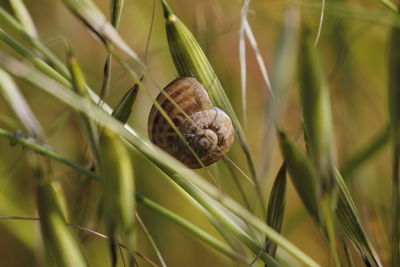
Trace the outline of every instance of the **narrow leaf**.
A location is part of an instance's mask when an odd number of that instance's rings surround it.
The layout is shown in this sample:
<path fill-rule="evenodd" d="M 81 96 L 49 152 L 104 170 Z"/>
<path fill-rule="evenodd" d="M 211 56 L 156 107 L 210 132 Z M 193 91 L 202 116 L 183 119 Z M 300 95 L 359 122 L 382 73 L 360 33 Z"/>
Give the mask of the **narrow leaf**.
<path fill-rule="evenodd" d="M 144 65 L 141 61 L 137 55 L 126 43 L 121 37 L 113 26 L 107 21 L 105 17 L 94 3 L 90 0 L 63 0 L 64 4 L 80 19 L 102 40 L 105 45 L 109 41 L 110 41 L 122 50 L 136 62 L 139 66 L 143 67 Z"/>
<path fill-rule="evenodd" d="M 339 226 L 344 230 L 347 235 L 359 252 L 363 260 L 367 266 L 382 266 L 375 250 L 369 240 L 362 226 L 360 217 L 358 213 L 355 205 L 347 188 L 343 179 L 338 171 L 336 171 L 336 179 L 338 186 L 338 200 L 336 210 L 336 218 Z"/>
<path fill-rule="evenodd" d="M 333 155 L 331 142 L 332 138 L 332 123 L 330 103 L 329 91 L 323 76 L 319 59 L 312 42 L 309 29 L 305 27 L 303 31 L 303 36 L 301 44 L 299 63 L 300 94 L 301 100 L 303 124 L 307 149 L 307 151 L 316 169 L 319 181 L 323 194 L 331 189 L 334 184 L 334 178 L 332 174 Z"/>
<path fill-rule="evenodd" d="M 0 68 L 0 90 L 4 97 L 11 106 L 14 111 L 22 123 L 31 135 L 39 138 L 43 136 L 43 130 L 39 122 L 36 117 L 33 113 L 25 99 L 19 90 L 17 85 L 14 81 L 12 77 L 6 72 Z"/>
<path fill-rule="evenodd" d="M 70 71 L 72 80 L 72 85 L 75 92 L 86 99 L 90 100 L 89 95 L 86 89 L 85 84 L 85 79 L 82 71 L 71 49 L 68 54 L 67 59 L 68 67 Z M 84 114 L 83 113 L 79 113 L 80 120 L 86 136 L 89 142 L 90 147 L 95 163 L 98 165 L 99 158 L 98 135 L 97 127 L 94 120 L 91 119 Z"/>
<path fill-rule="evenodd" d="M 278 232 L 280 232 L 282 226 L 284 215 L 286 203 L 286 186 L 287 182 L 286 173 L 286 166 L 284 162 L 278 172 L 278 173 L 272 188 L 271 195 L 269 200 L 267 218 L 267 224 L 269 225 Z M 277 247 L 276 243 L 272 242 L 271 240 L 267 238 L 266 243 L 266 252 L 274 257 L 276 253 Z"/>
<path fill-rule="evenodd" d="M 113 111 L 111 115 L 124 124 L 126 123 L 132 111 L 132 107 L 135 101 L 139 87 L 139 86 L 140 85 L 136 84 L 131 88 L 129 89 L 127 93 L 126 93 Z"/>
<path fill-rule="evenodd" d="M 281 151 L 287 166 L 291 179 L 296 189 L 306 208 L 310 214 L 317 223 L 320 221 L 319 217 L 319 213 L 317 193 L 318 188 L 317 183 L 317 178 L 316 173 L 309 159 L 291 139 L 283 132 L 279 132 L 279 138 Z"/>
<path fill-rule="evenodd" d="M 39 37 L 38 33 L 31 16 L 30 15 L 23 1 L 24 0 L 10 0 L 10 3 L 14 11 L 16 16 L 27 33 L 33 38 L 38 39 Z"/>

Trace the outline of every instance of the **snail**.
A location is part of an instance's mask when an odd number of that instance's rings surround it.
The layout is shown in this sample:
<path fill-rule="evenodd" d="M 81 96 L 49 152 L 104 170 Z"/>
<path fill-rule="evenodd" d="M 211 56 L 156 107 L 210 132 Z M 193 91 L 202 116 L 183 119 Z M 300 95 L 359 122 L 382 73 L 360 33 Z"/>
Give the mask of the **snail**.
<path fill-rule="evenodd" d="M 194 77 L 179 77 L 167 85 L 157 97 L 156 100 L 168 116 L 173 122 L 184 138 L 186 142 L 182 140 L 173 128 L 162 115 L 155 105 L 152 106 L 148 121 L 148 133 L 151 141 L 156 145 L 183 163 L 190 168 L 194 169 L 209 165 L 219 160 L 230 148 L 234 140 L 234 136 L 235 132 L 230 117 L 223 111 L 214 107 L 206 91 L 200 83 Z M 193 154 L 196 153 L 202 164 L 198 160 Z"/>

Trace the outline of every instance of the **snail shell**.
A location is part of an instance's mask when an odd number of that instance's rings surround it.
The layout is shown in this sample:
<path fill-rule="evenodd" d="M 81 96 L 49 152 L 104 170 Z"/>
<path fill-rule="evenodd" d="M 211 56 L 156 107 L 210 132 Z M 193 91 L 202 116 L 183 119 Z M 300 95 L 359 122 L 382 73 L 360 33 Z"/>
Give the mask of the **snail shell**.
<path fill-rule="evenodd" d="M 205 166 L 212 164 L 221 158 L 230 148 L 234 139 L 234 130 L 231 120 L 227 114 L 221 110 L 213 106 L 206 91 L 203 87 L 195 78 L 189 77 L 180 77 L 168 84 L 158 96 L 156 100 L 184 137 L 186 142 L 183 141 L 155 106 L 151 109 L 148 122 L 148 133 L 151 141 L 165 151 L 186 165 L 190 168 L 200 168 L 203 167 L 193 154 L 193 150 Z M 186 145 L 189 144 L 192 150 Z"/>

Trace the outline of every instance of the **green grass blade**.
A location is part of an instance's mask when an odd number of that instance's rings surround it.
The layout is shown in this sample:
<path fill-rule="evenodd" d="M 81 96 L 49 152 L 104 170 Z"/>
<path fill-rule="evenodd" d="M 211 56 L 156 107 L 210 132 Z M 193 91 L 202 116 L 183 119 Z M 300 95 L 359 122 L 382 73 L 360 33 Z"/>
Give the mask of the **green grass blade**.
<path fill-rule="evenodd" d="M 39 38 L 38 32 L 30 15 L 23 1 L 24 0 L 10 0 L 10 3 L 13 9 L 16 16 L 25 30 L 32 38 L 37 39 Z"/>
<path fill-rule="evenodd" d="M 336 178 L 338 186 L 338 200 L 336 210 L 336 218 L 339 226 L 342 228 L 359 252 L 363 260 L 367 266 L 382 266 L 375 250 L 369 240 L 365 232 L 361 223 L 360 217 L 358 213 L 355 205 L 347 188 L 343 179 L 338 171 L 336 171 Z"/>
<path fill-rule="evenodd" d="M 117 105 L 115 109 L 113 110 L 112 115 L 114 117 L 119 121 L 123 123 L 124 124 L 126 123 L 132 111 L 132 107 L 135 101 L 138 92 L 139 86 L 140 85 L 136 84 L 131 88 L 130 88 Z"/>
<path fill-rule="evenodd" d="M 395 13 L 398 13 L 399 11 L 398 5 L 397 7 L 392 1 L 388 0 L 380 0 L 378 1 L 382 3 L 380 4 L 382 4 L 390 10 Z"/>
<path fill-rule="evenodd" d="M 292 181 L 296 189 L 306 208 L 312 217 L 317 223 L 320 221 L 319 212 L 317 192 L 318 191 L 317 178 L 315 171 L 309 159 L 291 139 L 283 132 L 279 132 L 279 138 L 281 151 L 284 159 L 287 165 L 288 170 Z"/>
<path fill-rule="evenodd" d="M 284 216 L 286 202 L 286 186 L 287 182 L 286 173 L 286 166 L 284 162 L 278 172 L 278 173 L 272 188 L 271 195 L 269 200 L 267 218 L 267 224 L 280 233 L 282 225 Z M 266 241 L 266 252 L 274 257 L 276 256 L 277 245 L 268 239 Z"/>
<path fill-rule="evenodd" d="M 323 233 L 326 237 L 329 245 L 331 256 L 336 266 L 340 265 L 336 242 L 334 216 L 334 212 L 336 204 L 336 181 L 334 177 L 334 153 L 332 143 L 333 137 L 332 118 L 331 113 L 329 89 L 324 79 L 322 69 L 316 49 L 311 37 L 311 31 L 307 26 L 303 26 L 302 39 L 300 49 L 299 62 L 300 96 L 303 122 L 304 136 L 307 149 L 307 153 L 316 171 L 319 190 L 318 201 L 320 212 L 320 225 Z"/>
<path fill-rule="evenodd" d="M 329 90 L 323 77 L 321 66 L 310 35 L 310 29 L 304 28 L 299 57 L 299 66 L 300 94 L 302 110 L 303 125 L 308 155 L 309 155 L 317 171 L 318 179 L 323 194 L 330 191 L 335 182 L 332 173 L 332 166 L 333 162 L 331 139 L 332 141 L 332 123 L 330 103 Z"/>
<path fill-rule="evenodd" d="M 30 137 L 25 137 L 19 134 L 13 133 L 1 128 L 0 129 L 0 135 L 9 139 L 12 144 L 18 143 L 40 154 L 45 155 L 59 162 L 64 164 L 77 171 L 89 177 L 94 179 L 98 179 L 95 173 L 66 158 L 58 153 L 51 147 L 45 144 L 34 138 Z"/>
<path fill-rule="evenodd" d="M 43 135 L 43 130 L 39 122 L 36 117 L 33 113 L 25 99 L 19 90 L 17 85 L 12 78 L 8 73 L 1 69 L 0 70 L 0 90 L 6 100 L 12 107 L 12 108 L 22 123 L 31 135 L 41 138 Z"/>
<path fill-rule="evenodd" d="M 101 90 L 100 94 L 100 98 L 103 99 L 108 96 L 108 95 L 110 88 L 111 76 L 112 56 L 111 54 L 112 44 L 111 42 L 107 42 L 107 46 L 109 51 L 103 69 L 103 81 Z M 110 0 L 110 17 L 111 25 L 116 29 L 118 29 L 124 3 L 124 0 Z"/>
<path fill-rule="evenodd" d="M 82 71 L 78 63 L 76 58 L 73 54 L 72 50 L 69 50 L 67 57 L 67 63 L 71 74 L 72 84 L 74 91 L 79 95 L 89 100 L 89 95 L 85 86 L 85 79 Z M 79 113 L 80 120 L 86 136 L 89 142 L 89 144 L 93 157 L 94 161 L 98 166 L 99 160 L 99 141 L 97 127 L 94 120 L 90 119 L 85 114 Z"/>
<path fill-rule="evenodd" d="M 62 75 L 54 69 L 44 61 L 38 57 L 28 49 L 3 30 L 0 28 L 0 40 L 1 40 L 21 55 L 25 59 L 31 62 L 35 65 L 35 67 L 45 74 L 61 84 L 66 87 L 72 89 L 71 83 Z"/>
<path fill-rule="evenodd" d="M 64 3 L 72 12 L 75 15 L 87 25 L 105 44 L 109 41 L 126 53 L 135 62 L 141 67 L 145 66 L 137 55 L 126 43 L 118 33 L 114 27 L 109 23 L 105 17 L 94 3 L 90 0 L 63 0 Z"/>
<path fill-rule="evenodd" d="M 145 197 L 136 193 L 136 198 L 137 202 L 151 209 L 161 215 L 177 224 L 202 241 L 206 243 L 218 251 L 225 255 L 234 260 L 238 260 L 246 264 L 246 258 L 240 256 L 231 248 L 227 245 L 193 224 L 181 217 L 175 213 L 165 208 Z"/>
<path fill-rule="evenodd" d="M 16 20 L 1 7 L 0 8 L 0 20 L 4 21 L 9 26 L 14 30 L 23 36 L 25 40 L 29 43 L 38 51 L 44 55 L 49 63 L 56 71 L 60 73 L 65 77 L 69 77 L 68 71 L 66 67 L 61 60 L 52 53 L 46 46 L 41 43 L 39 39 L 33 38 L 20 23 Z"/>
<path fill-rule="evenodd" d="M 118 28 L 121 17 L 122 12 L 124 4 L 124 0 L 110 0 L 110 17 L 111 17 L 110 21 L 112 25 L 116 28 Z"/>
<path fill-rule="evenodd" d="M 389 127 L 385 127 L 384 129 L 379 132 L 379 133 L 366 143 L 366 144 L 360 151 L 356 152 L 346 164 L 341 169 L 341 173 L 345 180 L 349 179 L 357 170 L 359 168 L 365 163 L 376 155 L 380 151 L 381 151 L 384 146 L 389 143 L 390 138 L 390 134 Z"/>

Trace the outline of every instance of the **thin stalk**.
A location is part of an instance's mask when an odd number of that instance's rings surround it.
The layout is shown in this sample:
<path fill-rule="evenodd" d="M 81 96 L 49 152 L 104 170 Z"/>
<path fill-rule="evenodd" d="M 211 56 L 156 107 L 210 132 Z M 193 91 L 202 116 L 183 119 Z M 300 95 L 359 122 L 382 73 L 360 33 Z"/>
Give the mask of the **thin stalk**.
<path fill-rule="evenodd" d="M 162 267 L 167 267 L 167 266 L 163 257 L 155 242 L 146 226 L 138 213 L 136 211 L 136 218 L 141 227 L 148 239 L 156 254 L 159 260 Z"/>
<path fill-rule="evenodd" d="M 75 170 L 89 177 L 94 179 L 98 179 L 98 176 L 93 172 L 66 158 L 62 156 L 56 152 L 49 146 L 39 142 L 35 139 L 28 137 L 24 137 L 20 135 L 10 132 L 0 128 L 0 135 L 10 139 L 11 145 L 15 142 L 19 143 L 25 147 L 44 155 L 49 157 L 70 167 Z"/>
<path fill-rule="evenodd" d="M 378 153 L 385 145 L 389 143 L 390 138 L 390 134 L 389 127 L 385 127 L 378 135 L 374 137 L 366 143 L 367 145 L 354 155 L 350 159 L 341 170 L 341 172 L 345 180 L 349 179 L 355 171 L 359 168 Z"/>
<path fill-rule="evenodd" d="M 229 246 L 222 242 L 217 239 L 203 230 L 181 217 L 167 209 L 154 202 L 147 198 L 137 193 L 136 194 L 136 201 L 141 204 L 151 209 L 159 214 L 164 217 L 172 221 L 180 226 L 192 234 L 199 239 L 206 243 L 220 252 L 233 259 L 243 261 L 241 262 L 247 263 L 247 259 L 241 256 Z"/>

